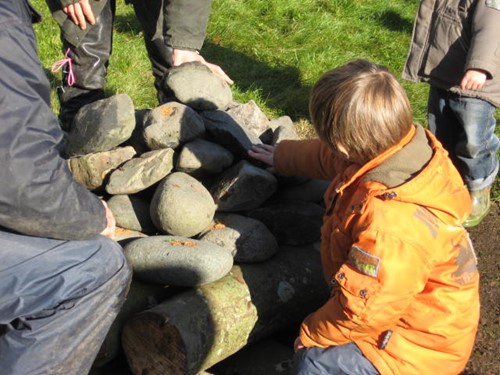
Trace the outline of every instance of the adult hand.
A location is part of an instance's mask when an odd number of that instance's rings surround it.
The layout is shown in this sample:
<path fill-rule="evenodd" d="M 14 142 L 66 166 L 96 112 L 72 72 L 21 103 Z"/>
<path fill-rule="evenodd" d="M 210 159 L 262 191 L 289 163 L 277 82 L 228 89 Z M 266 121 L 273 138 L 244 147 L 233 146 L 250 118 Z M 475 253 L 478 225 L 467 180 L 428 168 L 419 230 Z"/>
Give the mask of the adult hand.
<path fill-rule="evenodd" d="M 302 343 L 299 336 L 295 339 L 294 346 L 294 351 L 297 352 L 297 351 L 305 348 L 305 347 Z"/>
<path fill-rule="evenodd" d="M 487 78 L 487 72 L 483 70 L 477 69 L 471 69 L 467 70 L 460 84 L 460 88 L 463 89 L 474 90 L 478 90 L 482 89 Z"/>
<path fill-rule="evenodd" d="M 87 26 L 87 21 L 91 25 L 95 25 L 95 18 L 88 0 L 81 0 L 73 4 L 67 6 L 63 8 L 64 13 L 68 15 L 75 24 L 79 26 L 83 30 L 85 30 Z"/>
<path fill-rule="evenodd" d="M 235 82 L 230 79 L 228 75 L 217 65 L 207 62 L 197 51 L 177 49 L 175 47 L 172 54 L 173 66 L 178 66 L 184 63 L 198 61 L 202 63 L 206 66 L 215 74 L 223 79 L 227 84 L 231 85 Z"/>
<path fill-rule="evenodd" d="M 100 234 L 114 240 L 115 237 L 116 223 L 114 216 L 112 212 L 105 201 L 101 201 L 104 206 L 105 210 L 107 225 L 106 223 L 106 227 Z"/>
<path fill-rule="evenodd" d="M 252 149 L 247 152 L 252 157 L 264 163 L 269 166 L 268 170 L 272 172 L 274 171 L 274 155 L 275 147 L 270 145 L 263 144 L 259 145 L 252 146 Z"/>

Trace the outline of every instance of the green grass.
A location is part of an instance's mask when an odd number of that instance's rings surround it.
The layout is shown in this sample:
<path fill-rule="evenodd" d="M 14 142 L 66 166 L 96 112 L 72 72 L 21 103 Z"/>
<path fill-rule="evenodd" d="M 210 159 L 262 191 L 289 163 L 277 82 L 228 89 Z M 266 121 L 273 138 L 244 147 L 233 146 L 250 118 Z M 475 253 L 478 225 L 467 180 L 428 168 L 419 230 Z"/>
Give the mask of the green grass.
<path fill-rule="evenodd" d="M 314 83 L 324 72 L 353 59 L 365 58 L 388 67 L 396 76 L 400 77 L 408 50 L 414 17 L 419 2 L 411 0 L 397 0 L 389 2 L 382 0 L 214 0 L 205 44 L 201 52 L 206 59 L 221 66 L 235 82 L 233 88 L 234 98 L 242 103 L 253 99 L 270 118 L 288 114 L 298 125 L 302 133 L 309 133 L 310 129 L 307 107 L 309 91 Z M 143 42 L 139 24 L 131 7 L 118 0 L 114 35 L 113 54 L 110 62 L 106 89 L 108 94 L 127 93 L 132 99 L 137 109 L 157 106 L 150 65 Z M 33 0 L 33 4 L 44 14 L 44 21 L 34 27 L 37 33 L 42 64 L 46 68 L 53 90 L 52 104 L 55 112 L 59 109 L 54 89 L 60 80 L 60 73 L 50 73 L 50 65 L 62 56 L 57 25 L 51 18 L 43 0 Z M 407 92 L 413 107 L 415 121 L 426 126 L 426 113 L 428 85 L 412 83 L 400 80 Z M 500 200 L 500 184 L 497 178 L 493 194 L 495 200 Z M 497 121 L 500 116 L 497 110 Z"/>

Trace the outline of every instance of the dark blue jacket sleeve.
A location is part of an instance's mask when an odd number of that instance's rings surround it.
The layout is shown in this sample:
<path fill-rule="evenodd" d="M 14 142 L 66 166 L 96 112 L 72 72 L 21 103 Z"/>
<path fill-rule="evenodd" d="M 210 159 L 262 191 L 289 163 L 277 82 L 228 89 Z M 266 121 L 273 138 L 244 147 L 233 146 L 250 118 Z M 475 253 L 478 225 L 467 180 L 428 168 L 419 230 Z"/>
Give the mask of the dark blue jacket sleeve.
<path fill-rule="evenodd" d="M 63 136 L 57 120 L 50 109 L 50 87 L 38 57 L 35 37 L 31 23 L 31 12 L 26 1 L 20 0 L 1 0 L 0 5 L 0 76 L 0 226 L 23 234 L 60 239 L 87 239 L 97 235 L 106 227 L 106 221 L 104 208 L 98 198 L 74 180 L 65 160 L 61 158 L 58 151 Z"/>

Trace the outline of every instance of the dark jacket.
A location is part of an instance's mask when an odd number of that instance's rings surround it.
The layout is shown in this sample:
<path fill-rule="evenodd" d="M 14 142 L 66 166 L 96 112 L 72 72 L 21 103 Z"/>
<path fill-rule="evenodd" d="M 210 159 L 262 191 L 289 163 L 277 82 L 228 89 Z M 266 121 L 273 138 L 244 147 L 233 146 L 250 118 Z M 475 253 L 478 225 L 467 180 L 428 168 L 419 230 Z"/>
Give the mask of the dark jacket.
<path fill-rule="evenodd" d="M 403 73 L 403 78 L 415 82 L 428 82 L 433 86 L 466 96 L 479 98 L 487 101 L 498 107 L 500 102 L 500 1 L 496 0 L 421 0 L 415 21 L 411 45 Z M 488 77 L 483 89 L 477 91 L 460 89 L 459 84 L 465 72 L 470 69 L 480 69 L 487 72 Z"/>
<path fill-rule="evenodd" d="M 37 47 L 32 25 L 33 11 L 26 0 L 1 0 L 0 5 L 0 51 L 9 51 L 0 55 L 0 226 L 9 230 L 28 235 L 61 239 L 87 239 L 98 235 L 106 226 L 104 207 L 98 198 L 74 180 L 65 160 L 61 158 L 58 151 L 61 145 L 62 133 L 58 123 L 50 108 L 50 89 L 48 80 L 42 68 L 37 52 Z"/>
<path fill-rule="evenodd" d="M 165 40 L 171 43 L 171 47 L 197 50 L 201 49 L 205 37 L 206 27 L 210 13 L 211 0 L 170 0 L 165 4 L 164 20 Z M 69 19 L 62 9 L 69 4 L 77 3 L 79 0 L 46 0 L 47 5 L 51 11 L 54 18 L 60 26 L 63 34 L 63 38 L 74 46 L 78 46 L 81 42 L 86 33 L 92 26 L 86 28 L 86 30 L 82 30 Z M 89 0 L 95 17 L 99 15 L 106 4 L 108 0 Z M 140 1 L 152 1 L 161 2 L 160 0 L 137 0 Z"/>

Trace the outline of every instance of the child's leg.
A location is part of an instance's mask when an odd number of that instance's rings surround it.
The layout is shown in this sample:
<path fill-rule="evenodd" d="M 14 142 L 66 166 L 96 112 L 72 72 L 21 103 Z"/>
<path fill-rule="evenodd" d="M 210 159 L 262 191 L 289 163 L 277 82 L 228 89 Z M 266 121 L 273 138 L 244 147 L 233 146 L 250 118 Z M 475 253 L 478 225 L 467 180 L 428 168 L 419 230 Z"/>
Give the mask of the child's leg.
<path fill-rule="evenodd" d="M 461 96 L 431 87 L 429 98 L 429 128 L 443 144 L 448 151 L 455 165 L 459 171 L 470 191 L 480 190 L 488 187 L 493 183 L 499 169 L 499 162 L 496 154 L 500 144 L 495 134 L 495 107 L 491 104 L 480 99 Z"/>
<path fill-rule="evenodd" d="M 58 90 L 58 95 L 61 108 L 59 117 L 65 130 L 70 131 L 73 119 L 80 108 L 87 104 L 92 103 L 105 97 L 104 88 L 106 82 L 107 68 L 112 49 L 112 31 L 115 12 L 115 0 L 107 0 L 105 7 L 96 19 L 96 23 L 89 28 L 83 40 L 78 47 L 73 46 L 64 39 L 64 33 L 62 33 L 63 51 L 70 49 L 69 57 L 72 59 L 72 68 L 74 75 L 75 81 L 73 85 L 69 87 L 68 80 L 68 69 L 65 69 L 62 86 Z"/>
<path fill-rule="evenodd" d="M 369 375 L 376 375 L 380 374 L 377 370 L 353 342 L 348 344 L 326 348 L 311 347 L 299 350 L 295 353 L 293 361 L 294 363 L 294 369 L 293 373 L 297 375 L 341 375 L 346 374 Z"/>

